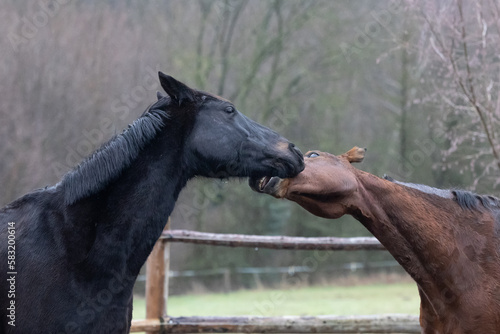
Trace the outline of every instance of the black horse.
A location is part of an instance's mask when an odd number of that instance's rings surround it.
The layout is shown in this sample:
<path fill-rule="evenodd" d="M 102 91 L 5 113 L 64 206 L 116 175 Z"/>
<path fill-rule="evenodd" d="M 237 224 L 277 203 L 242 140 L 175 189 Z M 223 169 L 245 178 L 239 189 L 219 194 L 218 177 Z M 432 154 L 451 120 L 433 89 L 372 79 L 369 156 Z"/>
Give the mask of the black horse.
<path fill-rule="evenodd" d="M 171 77 L 159 72 L 160 82 L 168 95 L 158 94 L 158 100 L 147 109 L 142 116 L 119 135 L 110 140 L 73 170 L 66 174 L 58 184 L 25 195 L 0 210 L 0 327 L 0 333 L 129 333 L 132 305 L 132 288 L 139 271 L 161 233 L 181 190 L 189 179 L 197 175 L 216 178 L 277 176 L 284 178 L 296 176 L 304 167 L 302 154 L 286 139 L 242 115 L 231 102 L 208 93 L 192 89 Z"/>

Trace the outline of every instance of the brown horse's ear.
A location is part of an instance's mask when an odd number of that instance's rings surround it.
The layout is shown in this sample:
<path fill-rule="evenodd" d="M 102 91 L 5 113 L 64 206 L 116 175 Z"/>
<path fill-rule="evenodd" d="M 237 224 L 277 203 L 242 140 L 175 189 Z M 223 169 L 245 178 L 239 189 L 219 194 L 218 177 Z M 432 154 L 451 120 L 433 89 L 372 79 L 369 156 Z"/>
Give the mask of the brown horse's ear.
<path fill-rule="evenodd" d="M 356 162 L 362 162 L 364 158 L 365 154 L 367 150 L 366 148 L 360 148 L 356 146 L 350 150 L 342 155 L 343 156 L 351 163 Z"/>

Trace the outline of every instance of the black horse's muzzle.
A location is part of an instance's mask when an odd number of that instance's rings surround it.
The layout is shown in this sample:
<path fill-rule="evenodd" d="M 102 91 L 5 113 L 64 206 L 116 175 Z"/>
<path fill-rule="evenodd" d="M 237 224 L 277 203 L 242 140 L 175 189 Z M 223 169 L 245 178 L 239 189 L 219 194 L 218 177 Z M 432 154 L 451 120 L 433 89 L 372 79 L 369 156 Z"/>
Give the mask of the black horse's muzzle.
<path fill-rule="evenodd" d="M 277 176 L 281 178 L 289 178 L 294 177 L 300 173 L 305 167 L 303 153 L 292 143 L 288 143 L 287 148 L 288 152 L 285 156 L 279 157 L 275 157 L 275 163 L 278 165 L 282 165 L 277 175 L 268 175 L 271 176 Z"/>

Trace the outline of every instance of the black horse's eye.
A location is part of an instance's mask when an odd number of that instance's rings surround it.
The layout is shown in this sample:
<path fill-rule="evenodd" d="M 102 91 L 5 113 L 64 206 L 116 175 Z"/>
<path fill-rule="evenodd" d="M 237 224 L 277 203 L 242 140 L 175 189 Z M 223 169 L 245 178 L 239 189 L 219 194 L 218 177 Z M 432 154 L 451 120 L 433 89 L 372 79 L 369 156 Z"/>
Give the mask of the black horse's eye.
<path fill-rule="evenodd" d="M 312 152 L 308 154 L 307 157 L 311 158 L 318 157 L 319 155 L 319 154 L 315 152 Z"/>
<path fill-rule="evenodd" d="M 230 114 L 235 112 L 236 111 L 234 107 L 230 106 L 229 106 L 225 108 L 225 112 Z"/>

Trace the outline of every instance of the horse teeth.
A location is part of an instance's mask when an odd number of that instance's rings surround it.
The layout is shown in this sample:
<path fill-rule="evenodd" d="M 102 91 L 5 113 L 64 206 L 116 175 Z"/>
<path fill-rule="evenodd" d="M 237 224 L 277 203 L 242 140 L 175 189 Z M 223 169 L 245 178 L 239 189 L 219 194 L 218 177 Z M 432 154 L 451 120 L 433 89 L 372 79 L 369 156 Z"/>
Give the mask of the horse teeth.
<path fill-rule="evenodd" d="M 265 184 L 265 180 L 266 178 L 264 177 L 262 178 L 261 179 L 259 183 L 259 186 L 260 190 L 263 190 Z"/>

